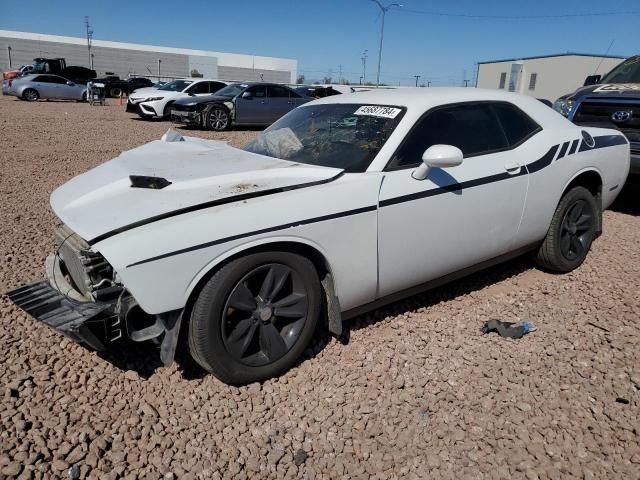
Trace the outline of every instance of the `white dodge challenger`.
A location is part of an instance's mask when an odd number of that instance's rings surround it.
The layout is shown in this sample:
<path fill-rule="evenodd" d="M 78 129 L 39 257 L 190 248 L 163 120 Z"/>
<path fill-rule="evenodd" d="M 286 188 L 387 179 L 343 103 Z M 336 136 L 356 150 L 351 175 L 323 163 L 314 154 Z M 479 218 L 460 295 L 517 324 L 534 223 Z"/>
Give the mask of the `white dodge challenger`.
<path fill-rule="evenodd" d="M 576 126 L 538 100 L 498 91 L 429 88 L 374 91 L 330 97 L 303 105 L 287 114 L 241 150 L 222 142 L 183 137 L 171 130 L 160 140 L 132 149 L 54 190 L 50 205 L 63 224 L 57 229 L 58 249 L 46 261 L 47 279 L 9 292 L 9 297 L 30 315 L 93 349 L 103 350 L 119 341 L 155 341 L 163 363 L 172 362 L 178 342 L 183 338 L 196 362 L 225 382 L 238 384 L 261 380 L 282 373 L 296 362 L 322 322 L 333 334 L 340 335 L 344 318 L 528 251 L 534 251 L 537 263 L 544 268 L 565 273 L 581 265 L 602 227 L 601 215 L 621 190 L 629 171 L 630 143 L 618 131 Z"/>

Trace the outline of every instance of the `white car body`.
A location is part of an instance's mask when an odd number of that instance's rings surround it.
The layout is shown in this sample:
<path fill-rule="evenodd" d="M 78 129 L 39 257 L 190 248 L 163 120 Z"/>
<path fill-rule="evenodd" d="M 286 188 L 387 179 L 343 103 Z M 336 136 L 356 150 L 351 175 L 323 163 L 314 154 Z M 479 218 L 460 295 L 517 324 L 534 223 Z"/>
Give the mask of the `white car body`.
<path fill-rule="evenodd" d="M 463 271 L 537 247 L 546 235 L 555 210 L 566 188 L 578 177 L 587 174 L 601 178 L 601 208 L 608 208 L 621 189 L 629 171 L 629 144 L 618 131 L 576 126 L 536 99 L 492 90 L 465 88 L 432 88 L 371 91 L 328 97 L 297 108 L 326 104 L 391 105 L 406 109 L 398 125 L 363 173 L 344 173 L 341 169 L 307 165 L 246 152 L 218 142 L 167 134 L 166 141 L 156 141 L 127 152 L 61 186 L 51 195 L 51 206 L 60 219 L 109 262 L 122 284 L 145 312 L 152 315 L 181 310 L 198 291 L 201 280 L 225 260 L 262 245 L 298 245 L 322 258 L 334 282 L 327 301 L 346 317 L 418 287 L 441 282 Z M 469 102 L 506 102 L 520 108 L 542 128 L 515 148 L 465 159 L 461 164 L 445 170 L 435 169 L 423 180 L 414 179 L 414 168 L 385 169 L 417 121 L 434 107 Z M 167 179 L 171 184 L 159 189 L 131 188 L 130 174 Z M 592 147 L 587 136 L 585 130 L 596 139 Z"/>
<path fill-rule="evenodd" d="M 190 93 L 199 85 L 206 83 L 213 82 L 225 85 L 229 83 L 220 80 L 200 78 L 187 78 L 179 80 L 190 83 L 179 91 L 169 91 L 160 89 L 166 85 L 158 87 L 149 87 L 138 89 L 131 93 L 128 98 L 127 105 L 127 111 L 134 111 L 143 117 L 148 118 L 166 118 L 169 114 L 170 105 L 178 99 L 187 97 L 191 95 L 198 96 L 204 96 L 213 94 L 208 92 L 204 93 Z"/>

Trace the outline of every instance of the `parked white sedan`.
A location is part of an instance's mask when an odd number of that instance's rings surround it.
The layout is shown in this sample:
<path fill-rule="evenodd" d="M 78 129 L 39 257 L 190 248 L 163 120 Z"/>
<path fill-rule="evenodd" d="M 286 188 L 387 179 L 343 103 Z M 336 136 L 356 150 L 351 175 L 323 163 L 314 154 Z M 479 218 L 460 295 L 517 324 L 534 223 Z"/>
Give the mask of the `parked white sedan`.
<path fill-rule="evenodd" d="M 10 292 L 13 301 L 39 320 L 98 350 L 123 337 L 157 342 L 163 362 L 171 362 L 182 324 L 194 359 L 225 382 L 246 383 L 277 375 L 294 365 L 322 322 L 337 336 L 342 333 L 342 320 L 362 311 L 531 250 L 542 267 L 564 273 L 580 266 L 602 226 L 601 215 L 621 190 L 629 171 L 629 143 L 618 131 L 576 126 L 537 100 L 498 91 L 429 88 L 375 91 L 335 96 L 309 103 L 288 113 L 241 150 L 222 142 L 183 137 L 170 130 L 163 138 L 130 151 L 68 182 L 53 193 L 50 204 L 65 225 L 57 231 L 59 250 L 47 260 L 48 279 Z"/>
<path fill-rule="evenodd" d="M 227 85 L 229 82 L 200 78 L 188 78 L 186 79 L 180 79 L 169 82 L 158 87 L 148 87 L 136 90 L 129 95 L 126 107 L 126 112 L 136 113 L 143 118 L 156 119 L 169 117 L 172 105 L 178 99 L 193 96 L 202 96 L 211 95 Z"/>

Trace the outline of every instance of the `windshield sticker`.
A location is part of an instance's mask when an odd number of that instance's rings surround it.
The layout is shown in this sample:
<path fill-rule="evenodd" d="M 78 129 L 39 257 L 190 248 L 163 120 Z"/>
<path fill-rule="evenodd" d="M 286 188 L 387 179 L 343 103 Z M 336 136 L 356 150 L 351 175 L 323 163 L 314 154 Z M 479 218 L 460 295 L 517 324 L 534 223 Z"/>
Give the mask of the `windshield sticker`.
<path fill-rule="evenodd" d="M 354 113 L 354 115 L 362 115 L 378 117 L 393 119 L 401 112 L 400 108 L 387 107 L 381 106 L 360 106 Z"/>
<path fill-rule="evenodd" d="M 609 91 L 640 91 L 640 84 L 607 84 L 599 87 L 594 90 L 594 92 Z"/>

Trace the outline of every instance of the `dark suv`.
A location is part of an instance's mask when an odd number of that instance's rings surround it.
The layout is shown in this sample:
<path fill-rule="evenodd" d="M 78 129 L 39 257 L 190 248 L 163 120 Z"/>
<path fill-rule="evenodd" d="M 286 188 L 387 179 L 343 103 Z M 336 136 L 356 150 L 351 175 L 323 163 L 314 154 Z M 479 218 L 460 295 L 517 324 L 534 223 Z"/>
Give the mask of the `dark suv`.
<path fill-rule="evenodd" d="M 580 125 L 619 129 L 626 136 L 630 143 L 631 149 L 631 164 L 630 173 L 640 174 L 640 55 L 627 59 L 602 78 L 598 74 L 586 78 L 584 86 L 572 93 L 561 97 L 554 103 L 553 107 L 573 122 Z"/>

